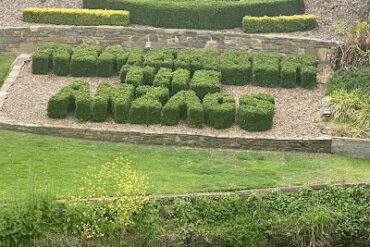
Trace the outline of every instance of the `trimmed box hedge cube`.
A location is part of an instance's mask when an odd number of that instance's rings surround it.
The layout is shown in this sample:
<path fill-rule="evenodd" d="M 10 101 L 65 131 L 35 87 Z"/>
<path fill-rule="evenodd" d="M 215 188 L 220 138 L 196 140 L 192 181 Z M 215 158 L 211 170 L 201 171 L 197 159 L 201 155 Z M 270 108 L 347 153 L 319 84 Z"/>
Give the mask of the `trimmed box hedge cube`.
<path fill-rule="evenodd" d="M 161 115 L 162 105 L 159 100 L 152 95 L 148 94 L 145 95 L 133 101 L 129 112 L 129 122 L 135 124 L 144 124 L 148 125 L 155 124 L 159 124 L 161 121 Z"/>
<path fill-rule="evenodd" d="M 55 75 L 60 76 L 65 76 L 69 75 L 70 71 L 71 52 L 70 50 L 66 50 L 62 49 L 54 52 L 53 52 L 52 56 L 53 66 L 53 71 Z"/>
<path fill-rule="evenodd" d="M 176 55 L 176 49 L 172 48 L 151 48 L 146 54 L 144 60 L 144 65 L 156 68 L 157 72 L 161 67 L 165 67 L 171 69 L 172 71 L 174 64 L 174 59 Z"/>
<path fill-rule="evenodd" d="M 147 94 L 149 94 L 160 101 L 162 105 L 165 105 L 169 99 L 170 95 L 169 96 L 169 91 L 167 88 L 161 87 L 144 86 L 140 86 L 136 88 L 136 94 L 135 92 L 136 98 L 139 98 Z"/>
<path fill-rule="evenodd" d="M 168 68 L 162 67 L 164 68 L 160 68 L 157 74 L 155 75 L 153 83 L 153 86 L 160 87 L 164 87 L 170 89 L 171 87 L 172 74 L 172 70 Z"/>
<path fill-rule="evenodd" d="M 255 56 L 254 61 L 254 83 L 259 86 L 266 87 L 277 87 L 280 83 L 280 67 L 281 55 L 277 53 L 260 53 Z"/>
<path fill-rule="evenodd" d="M 201 53 L 201 63 L 202 67 L 201 68 L 205 70 L 212 70 L 219 71 L 219 60 L 217 51 L 214 49 L 207 49 Z"/>
<path fill-rule="evenodd" d="M 306 88 L 311 88 L 316 85 L 317 77 L 316 79 L 317 73 L 317 62 L 315 56 L 305 55 L 290 54 L 283 58 L 281 66 L 281 87 L 288 87 L 300 86 Z"/>
<path fill-rule="evenodd" d="M 238 115 L 240 128 L 249 131 L 265 131 L 272 128 L 273 122 L 274 112 L 275 114 L 274 100 L 273 96 L 268 94 L 261 93 L 254 94 L 244 95 L 240 97 L 239 111 Z"/>
<path fill-rule="evenodd" d="M 317 65 L 318 67 L 317 59 L 315 56 L 309 55 L 301 55 L 300 57 L 299 78 L 298 83 L 301 87 L 306 88 L 312 88 L 316 86 L 317 84 Z"/>
<path fill-rule="evenodd" d="M 128 70 L 126 76 L 125 83 L 134 85 L 136 87 L 143 84 L 144 77 L 143 70 L 141 67 L 137 66 L 130 66 Z"/>
<path fill-rule="evenodd" d="M 194 91 L 180 91 L 170 98 L 166 105 L 162 109 L 161 124 L 171 126 L 178 125 L 180 120 L 186 120 L 189 127 L 202 127 L 204 120 L 204 113 L 202 104 L 200 100 L 196 95 Z"/>
<path fill-rule="evenodd" d="M 252 81 L 252 69 L 251 60 L 249 56 L 248 52 L 244 51 L 232 50 L 227 50 L 222 54 L 220 67 L 222 79 L 221 80 L 223 84 L 240 85 L 246 85 L 247 83 Z"/>
<path fill-rule="evenodd" d="M 99 46 L 82 44 L 77 47 L 73 52 L 73 54 L 71 60 L 71 75 L 77 77 L 88 77 L 95 76 L 96 74 L 96 65 L 98 57 L 101 52 L 101 48 Z"/>
<path fill-rule="evenodd" d="M 203 99 L 206 94 L 220 92 L 221 90 L 221 73 L 216 71 L 208 70 L 197 70 L 199 71 L 195 71 L 193 78 L 190 85 L 190 89 L 194 91 L 200 99 Z"/>
<path fill-rule="evenodd" d="M 206 124 L 213 127 L 217 129 L 222 129 L 231 127 L 235 121 L 235 117 L 236 109 L 234 96 L 224 93 L 214 93 L 212 94 L 208 94 L 204 97 L 203 102 L 205 121 Z"/>
<path fill-rule="evenodd" d="M 69 112 L 74 112 L 76 118 L 80 120 L 85 121 L 89 120 L 91 116 L 91 104 L 89 86 L 88 82 L 76 80 L 71 82 L 70 84 L 62 88 L 59 92 L 54 95 L 49 99 L 47 109 L 47 113 L 50 118 L 54 118 L 61 119 L 66 117 Z"/>
<path fill-rule="evenodd" d="M 143 65 L 144 49 L 140 48 L 131 48 L 129 51 L 127 60 L 127 64 L 130 65 L 142 66 Z"/>
<path fill-rule="evenodd" d="M 183 69 L 176 69 L 172 74 L 172 80 L 171 91 L 171 95 L 175 95 L 177 93 L 182 90 L 187 90 L 189 89 L 190 75 L 191 74 L 189 70 Z"/>
<path fill-rule="evenodd" d="M 97 76 L 104 77 L 109 77 L 118 73 L 118 72 L 122 67 L 127 62 L 128 54 L 122 47 L 121 45 L 113 45 L 115 46 L 110 46 L 106 48 L 104 52 L 98 57 L 97 62 Z"/>
<path fill-rule="evenodd" d="M 143 68 L 143 84 L 146 85 L 153 85 L 154 78 L 156 74 L 156 69 L 154 67 L 146 66 L 144 67 Z"/>
<path fill-rule="evenodd" d="M 186 69 L 192 72 L 196 71 L 197 70 L 219 70 L 219 66 L 218 57 L 217 51 L 213 49 L 210 49 L 203 51 L 196 50 L 195 48 L 184 48 L 179 51 L 177 58 L 174 63 L 176 69 L 181 68 Z"/>
<path fill-rule="evenodd" d="M 288 55 L 282 59 L 281 68 L 281 81 L 280 86 L 286 88 L 292 88 L 296 86 L 298 81 L 299 73 L 300 62 L 299 59 L 299 55 L 291 54 L 289 55 Z"/>

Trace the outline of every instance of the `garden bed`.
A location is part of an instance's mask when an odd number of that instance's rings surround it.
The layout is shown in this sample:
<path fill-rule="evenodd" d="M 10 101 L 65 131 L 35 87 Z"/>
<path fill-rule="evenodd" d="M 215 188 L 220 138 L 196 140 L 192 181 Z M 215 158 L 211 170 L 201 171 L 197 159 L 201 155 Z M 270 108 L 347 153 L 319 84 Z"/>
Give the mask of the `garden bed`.
<path fill-rule="evenodd" d="M 243 86 L 223 86 L 222 91 L 232 94 L 235 98 L 237 103 L 240 96 L 246 93 L 263 92 L 271 93 L 275 97 L 276 107 L 276 111 L 272 129 L 267 131 L 255 133 L 245 131 L 241 129 L 235 124 L 230 128 L 223 130 L 217 130 L 210 127 L 204 127 L 200 129 L 191 128 L 184 124 L 174 126 L 121 124 L 114 123 L 112 120 L 100 123 L 86 122 L 80 122 L 70 115 L 66 119 L 56 120 L 48 118 L 46 110 L 48 101 L 50 97 L 71 81 L 71 77 L 59 77 L 52 75 L 33 75 L 31 72 L 31 67 L 28 62 L 23 68 L 18 78 L 13 85 L 8 91 L 6 99 L 3 106 L 3 113 L 6 117 L 19 123 L 55 126 L 60 127 L 87 128 L 98 130 L 108 130 L 124 132 L 127 131 L 145 133 L 198 135 L 243 138 L 316 138 L 322 136 L 322 124 L 320 120 L 320 109 L 321 99 L 324 94 L 324 86 L 322 82 L 326 81 L 328 68 L 320 68 L 319 79 L 320 82 L 316 88 L 312 90 L 299 88 L 290 89 L 274 88 L 263 88 L 249 85 Z M 92 96 L 95 92 L 98 84 L 103 78 L 82 78 L 89 82 Z M 108 79 L 115 84 L 119 84 L 119 77 L 112 77 Z"/>

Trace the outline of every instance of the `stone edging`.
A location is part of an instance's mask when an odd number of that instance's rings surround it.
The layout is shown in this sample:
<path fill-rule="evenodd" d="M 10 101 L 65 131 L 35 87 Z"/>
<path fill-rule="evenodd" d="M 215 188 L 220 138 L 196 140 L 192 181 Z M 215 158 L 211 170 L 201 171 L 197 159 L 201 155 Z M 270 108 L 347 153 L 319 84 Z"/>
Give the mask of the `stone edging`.
<path fill-rule="evenodd" d="M 359 139 L 355 138 L 339 137 L 333 137 L 332 140 L 332 152 L 338 154 L 344 155 L 357 158 L 368 159 L 370 160 L 370 139 Z"/>

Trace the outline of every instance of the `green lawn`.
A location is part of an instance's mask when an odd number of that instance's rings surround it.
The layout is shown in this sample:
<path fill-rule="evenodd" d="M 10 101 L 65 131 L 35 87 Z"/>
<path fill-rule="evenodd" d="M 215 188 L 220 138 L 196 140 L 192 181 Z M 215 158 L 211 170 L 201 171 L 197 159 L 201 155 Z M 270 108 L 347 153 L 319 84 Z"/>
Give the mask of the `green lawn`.
<path fill-rule="evenodd" d="M 345 182 L 370 181 L 370 161 L 348 158 L 335 155 L 323 154 L 300 154 L 286 153 L 226 151 L 167 147 L 160 147 L 122 144 L 52 137 L 6 131 L 0 131 L 0 197 L 5 199 L 24 194 L 39 188 L 47 188 L 59 197 L 75 193 L 80 184 L 81 179 L 92 166 L 98 166 L 117 157 L 123 157 L 131 160 L 136 170 L 143 174 L 147 174 L 149 179 L 151 193 L 194 192 L 239 189 L 330 182 Z"/>
<path fill-rule="evenodd" d="M 13 54 L 0 54 L 0 86 L 2 85 L 8 73 L 10 67 L 15 58 L 15 55 Z"/>

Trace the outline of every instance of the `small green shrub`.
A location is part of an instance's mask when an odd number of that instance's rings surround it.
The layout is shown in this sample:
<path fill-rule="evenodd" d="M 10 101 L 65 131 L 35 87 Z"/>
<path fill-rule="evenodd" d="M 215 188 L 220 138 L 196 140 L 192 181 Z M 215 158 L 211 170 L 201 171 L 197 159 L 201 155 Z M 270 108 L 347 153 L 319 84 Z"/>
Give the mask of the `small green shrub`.
<path fill-rule="evenodd" d="M 153 83 L 153 86 L 160 87 L 164 87 L 170 89 L 171 87 L 172 74 L 172 70 L 168 68 L 162 67 L 164 68 L 160 68 L 158 72 L 155 76 Z"/>
<path fill-rule="evenodd" d="M 129 112 L 129 122 L 135 124 L 144 124 L 148 125 L 153 124 L 159 124 L 161 121 L 161 115 L 162 105 L 158 99 L 152 95 L 150 94 L 145 94 L 145 95 L 133 101 Z"/>
<path fill-rule="evenodd" d="M 27 22 L 66 25 L 87 26 L 108 25 L 127 26 L 129 23 L 129 12 L 120 10 L 91 10 L 87 9 L 67 8 L 27 8 L 23 10 L 23 20 Z"/>
<path fill-rule="evenodd" d="M 248 52 L 244 51 L 232 50 L 227 50 L 222 54 L 221 59 L 221 64 L 220 64 L 222 79 L 221 79 L 223 84 L 244 85 L 252 81 L 252 67 L 250 58 Z"/>
<path fill-rule="evenodd" d="M 180 91 L 170 98 L 166 105 L 163 107 L 162 111 L 161 124 L 171 126 L 178 124 L 180 120 L 186 120 L 188 125 L 191 127 L 201 127 L 204 121 L 204 116 L 203 107 L 200 100 L 197 96 L 194 91 Z"/>
<path fill-rule="evenodd" d="M 172 80 L 171 95 L 175 95 L 177 93 L 182 90 L 188 90 L 189 86 L 190 76 L 190 71 L 185 69 L 176 69 L 172 74 Z"/>
<path fill-rule="evenodd" d="M 205 119 L 205 123 L 217 129 L 222 129 L 231 127 L 235 120 L 235 111 L 236 109 L 234 96 L 224 93 L 214 93 L 212 94 L 208 94 L 204 97 L 203 102 L 204 111 Z"/>
<path fill-rule="evenodd" d="M 53 67 L 53 71 L 55 75 L 60 76 L 67 76 L 70 72 L 70 67 L 71 53 L 70 49 L 62 49 L 55 51 L 52 55 Z"/>
<path fill-rule="evenodd" d="M 168 68 L 172 70 L 172 69 L 174 65 L 174 59 L 177 53 L 175 49 L 171 48 L 151 48 L 147 53 L 144 59 L 144 65 L 156 68 L 157 72 L 161 67 L 165 67 Z"/>
<path fill-rule="evenodd" d="M 254 59 L 254 83 L 260 86 L 267 87 L 275 87 L 280 84 L 280 65 L 281 55 L 277 53 L 269 53 L 265 52 L 265 53 L 258 53 Z"/>
<path fill-rule="evenodd" d="M 117 73 L 127 61 L 128 55 L 128 53 L 124 51 L 124 50 L 121 45 L 114 45 L 116 46 L 111 46 L 107 47 L 103 53 L 98 57 L 97 62 L 97 76 L 104 77 L 109 77 Z"/>
<path fill-rule="evenodd" d="M 220 92 L 221 88 L 221 73 L 216 71 L 208 70 L 197 70 L 199 71 L 195 71 L 193 78 L 190 85 L 190 89 L 194 91 L 200 99 L 203 99 L 206 94 L 211 93 Z"/>
<path fill-rule="evenodd" d="M 273 96 L 268 94 L 261 93 L 254 94 L 244 95 L 240 97 L 239 112 L 239 124 L 240 128 L 250 131 L 264 131 L 272 128 L 273 122 L 274 112 L 275 114 L 274 105 L 274 100 Z"/>
<path fill-rule="evenodd" d="M 343 89 L 349 92 L 356 90 L 358 90 L 369 95 L 370 95 L 370 67 L 361 67 L 359 68 L 355 68 L 349 71 L 342 69 L 335 72 L 332 76 L 328 82 L 327 87 L 327 93 L 330 94 L 337 90 Z"/>
<path fill-rule="evenodd" d="M 304 31 L 313 29 L 317 27 L 316 15 L 312 15 L 304 14 L 305 15 L 275 16 L 271 17 L 269 16 L 265 16 L 261 17 L 257 16 L 245 16 L 242 23 L 243 27 L 243 31 L 247 33 L 255 33 L 288 32 Z"/>
<path fill-rule="evenodd" d="M 306 88 L 311 88 L 316 85 L 317 65 L 316 58 L 309 55 L 305 55 L 289 54 L 282 59 L 281 70 L 281 86 L 287 88 L 291 88 L 296 86 L 300 86 Z"/>
<path fill-rule="evenodd" d="M 144 67 L 143 68 L 143 84 L 146 85 L 153 85 L 153 83 L 156 73 L 156 69 L 154 67 L 146 66 Z"/>
<path fill-rule="evenodd" d="M 88 77 L 95 76 L 96 74 L 96 65 L 98 57 L 101 52 L 101 48 L 99 46 L 82 44 L 83 45 L 79 45 L 75 50 L 74 48 L 73 54 L 71 60 L 71 75 L 77 77 Z"/>
<path fill-rule="evenodd" d="M 137 66 L 130 66 L 127 72 L 126 76 L 125 83 L 134 85 L 136 87 L 140 85 L 143 85 L 144 77 L 143 70 L 141 67 Z"/>
<path fill-rule="evenodd" d="M 192 72 L 196 71 L 197 70 L 219 70 L 219 66 L 218 57 L 216 50 L 212 49 L 209 49 L 204 51 L 200 51 L 193 48 L 185 48 L 181 50 L 180 50 L 178 54 L 177 58 L 174 63 L 175 63 L 175 67 L 176 69 L 181 68 L 186 69 Z"/>
<path fill-rule="evenodd" d="M 143 65 L 144 49 L 140 48 L 131 48 L 129 51 L 127 62 L 128 65 L 132 65 L 141 66 Z"/>
<path fill-rule="evenodd" d="M 64 87 L 56 94 L 52 96 L 49 100 L 47 110 L 49 118 L 57 118 L 61 119 L 66 117 L 69 112 L 74 111 L 76 118 L 80 120 L 86 121 L 90 119 L 91 115 L 91 104 L 89 88 L 88 82 L 76 80 L 78 81 L 73 81 L 68 85 Z"/>
<path fill-rule="evenodd" d="M 147 94 L 152 95 L 152 96 L 160 101 L 162 105 L 165 105 L 169 99 L 170 96 L 168 88 L 161 87 L 143 86 L 138 86 L 136 89 L 136 98 L 139 98 Z"/>

